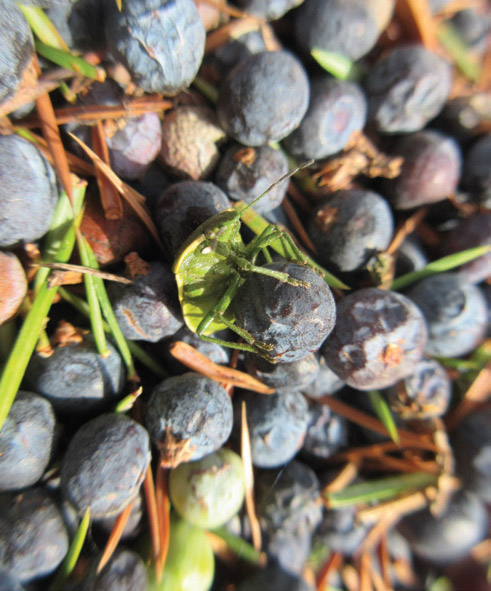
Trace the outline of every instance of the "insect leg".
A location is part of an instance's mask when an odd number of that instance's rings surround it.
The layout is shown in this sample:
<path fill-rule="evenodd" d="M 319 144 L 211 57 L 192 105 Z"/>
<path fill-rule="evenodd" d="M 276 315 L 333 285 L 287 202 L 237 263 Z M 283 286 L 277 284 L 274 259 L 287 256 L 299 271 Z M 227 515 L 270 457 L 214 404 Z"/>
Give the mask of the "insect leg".
<path fill-rule="evenodd" d="M 241 277 L 239 273 L 235 272 L 232 276 L 230 283 L 225 292 L 214 306 L 208 312 L 203 318 L 196 329 L 196 333 L 201 337 L 210 324 L 216 319 L 217 315 L 222 315 L 227 310 L 237 291 L 240 283 Z"/>

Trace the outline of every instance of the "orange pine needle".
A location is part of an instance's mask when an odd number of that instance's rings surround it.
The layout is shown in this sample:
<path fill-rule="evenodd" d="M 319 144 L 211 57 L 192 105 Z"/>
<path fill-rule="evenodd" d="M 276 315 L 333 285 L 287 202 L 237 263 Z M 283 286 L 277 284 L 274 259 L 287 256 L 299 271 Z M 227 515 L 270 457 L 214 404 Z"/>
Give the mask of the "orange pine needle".
<path fill-rule="evenodd" d="M 156 486 L 155 493 L 157 509 L 157 519 L 159 528 L 160 546 L 160 551 L 155 564 L 157 581 L 161 581 L 162 576 L 168 551 L 170 536 L 170 526 L 169 503 L 167 485 L 167 471 L 160 462 L 157 471 Z"/>
<path fill-rule="evenodd" d="M 396 13 L 399 18 L 415 41 L 420 41 L 429 51 L 434 51 L 437 45 L 435 30 L 435 24 L 427 0 L 397 0 L 396 5 Z"/>
<path fill-rule="evenodd" d="M 96 177 L 99 188 L 100 196 L 106 219 L 111 220 L 120 220 L 123 216 L 123 208 L 121 199 L 115 188 L 100 171 L 96 169 Z M 102 122 L 98 121 L 97 125 L 92 128 L 92 141 L 95 153 L 110 167 L 110 160 L 109 151 L 105 137 Z"/>
<path fill-rule="evenodd" d="M 343 558 L 342 554 L 338 552 L 333 552 L 329 557 L 325 564 L 324 564 L 316 577 L 316 587 L 317 591 L 324 591 L 325 588 L 329 581 L 330 576 L 338 570 L 342 564 Z"/>
<path fill-rule="evenodd" d="M 97 574 L 101 571 L 110 559 L 117 547 L 129 518 L 130 514 L 135 503 L 134 499 L 122 512 L 118 517 L 111 533 L 109 537 L 97 568 Z"/>
<path fill-rule="evenodd" d="M 455 410 L 449 414 L 445 421 L 446 426 L 449 431 L 453 429 L 469 414 L 474 411 L 480 406 L 488 400 L 491 394 L 491 364 L 489 364 L 481 370 L 476 378 L 465 394 L 462 400 Z"/>

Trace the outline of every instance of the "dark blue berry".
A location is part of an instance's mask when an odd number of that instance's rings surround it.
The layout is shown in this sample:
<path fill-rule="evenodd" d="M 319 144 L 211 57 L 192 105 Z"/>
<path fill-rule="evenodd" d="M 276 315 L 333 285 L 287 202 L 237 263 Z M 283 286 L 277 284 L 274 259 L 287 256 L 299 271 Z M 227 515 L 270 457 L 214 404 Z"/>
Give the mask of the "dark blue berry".
<path fill-rule="evenodd" d="M 398 249 L 395 264 L 395 277 L 411 272 L 423 269 L 428 264 L 428 260 L 419 241 L 413 236 L 413 235 L 409 235 L 402 243 Z"/>
<path fill-rule="evenodd" d="M 142 495 L 138 494 L 135 500 L 128 519 L 121 536 L 121 540 L 131 540 L 137 536 L 142 528 L 143 508 L 143 502 Z M 119 515 L 118 515 L 97 520 L 94 520 L 94 525 L 105 533 L 106 538 L 110 535 L 113 530 Z"/>
<path fill-rule="evenodd" d="M 476 201 L 487 208 L 491 208 L 491 172 L 489 164 L 491 160 L 491 135 L 484 135 L 474 143 L 465 156 L 463 173 L 462 178 L 462 187 L 469 191 Z"/>
<path fill-rule="evenodd" d="M 369 100 L 369 118 L 378 131 L 386 133 L 404 133 L 420 130 L 441 111 L 449 95 L 452 81 L 451 65 L 437 55 L 418 45 L 411 45 L 394 48 L 374 66 L 366 81 L 366 88 Z"/>
<path fill-rule="evenodd" d="M 248 373 L 252 375 L 268 386 L 273 387 L 278 392 L 286 389 L 291 390 L 305 391 L 305 389 L 316 377 L 319 371 L 319 363 L 316 356 L 312 353 L 296 361 L 290 363 L 272 364 L 261 357 L 252 354 L 248 354 L 245 359 L 245 363 Z"/>
<path fill-rule="evenodd" d="M 112 402 L 116 401 L 124 386 L 125 380 L 125 371 L 121 357 L 114 347 L 108 342 L 109 355 L 105 358 L 98 354 L 92 337 L 88 335 L 82 343 L 57 347 L 51 356 L 45 357 L 36 352 L 32 358 L 25 373 L 25 383 L 27 387 L 48 399 L 53 405 L 56 411 L 63 413 L 91 413 L 106 407 Z"/>
<path fill-rule="evenodd" d="M 400 174 L 396 178 L 385 183 L 386 193 L 396 209 L 408 209 L 442 200 L 454 194 L 460 179 L 461 159 L 460 149 L 456 141 L 452 138 L 436 131 L 425 130 L 404 137 L 394 146 L 393 153 L 404 158 Z"/>
<path fill-rule="evenodd" d="M 137 496 L 151 458 L 149 437 L 147 431 L 133 420 L 122 414 L 102 414 L 86 423 L 79 429 L 71 440 L 64 456 L 61 468 L 61 489 L 65 499 L 69 501 L 82 516 L 88 507 L 93 518 L 105 518 L 119 513 Z"/>
<path fill-rule="evenodd" d="M 299 60 L 287 51 L 276 51 L 274 52 L 264 52 L 252 55 L 241 62 L 231 71 L 222 84 L 217 105 L 217 111 L 219 122 L 230 136 L 246 146 L 258 146 L 283 139 L 297 127 L 307 110 L 309 98 L 309 82 L 305 71 Z"/>
<path fill-rule="evenodd" d="M 280 394 L 264 395 L 245 393 L 236 399 L 236 415 L 238 419 L 241 415 L 241 401 L 245 402 L 251 443 L 252 463 L 256 466 L 262 468 L 275 468 L 291 460 L 300 448 L 302 444 L 306 433 L 308 421 L 308 405 L 303 395 L 295 391 L 287 391 Z"/>
<path fill-rule="evenodd" d="M 352 60 L 357 60 L 368 52 L 376 43 L 379 33 L 377 24 L 373 13 L 367 3 L 359 0 L 306 0 L 295 16 L 295 37 L 298 44 L 304 51 L 309 52 L 315 49 L 321 49 L 341 55 Z"/>
<path fill-rule="evenodd" d="M 98 574 L 97 570 L 100 559 L 99 555 L 94 559 L 92 564 L 82 585 L 81 591 L 146 591 L 148 582 L 145 564 L 139 555 L 132 551 L 119 549 L 113 555 L 109 561 Z"/>
<path fill-rule="evenodd" d="M 353 506 L 340 507 L 342 508 L 324 510 L 322 521 L 315 533 L 315 541 L 327 547 L 334 552 L 339 552 L 348 556 L 354 554 L 359 547 L 366 536 L 369 528 L 362 523 L 357 522 L 356 517 L 356 508 Z"/>
<path fill-rule="evenodd" d="M 281 590 L 282 591 L 314 591 L 315 587 L 305 581 L 301 576 L 289 573 L 285 571 L 278 565 L 271 564 L 242 581 L 237 587 L 237 591 Z"/>
<path fill-rule="evenodd" d="M 234 3 L 248 13 L 270 20 L 275 20 L 280 18 L 286 14 L 290 10 L 301 4 L 305 0 L 234 0 Z"/>
<path fill-rule="evenodd" d="M 239 200 L 249 203 L 265 192 L 274 182 L 288 173 L 289 169 L 288 160 L 284 153 L 269 146 L 263 146 L 256 148 L 245 148 L 239 145 L 233 145 L 223 156 L 218 167 L 216 175 L 216 182 L 232 200 Z M 254 205 L 254 210 L 262 214 L 275 208 L 282 203 L 290 180 L 286 179 L 280 183 L 274 186 L 259 202 Z"/>
<path fill-rule="evenodd" d="M 349 385 L 356 389 L 367 390 L 391 386 L 414 371 L 423 354 L 427 339 L 427 331 L 423 314 L 410 299 L 397 293 L 374 288 L 365 288 L 344 297 L 338 304 L 338 314 L 336 326 L 331 334 L 323 344 L 322 351 L 330 368 Z"/>
<path fill-rule="evenodd" d="M 8 491 L 24 488 L 32 485 L 39 481 L 45 470 L 51 458 L 56 440 L 56 421 L 51 404 L 39 395 L 22 391 L 18 393 L 0 433 L 0 491 Z"/>
<path fill-rule="evenodd" d="M 286 363 L 298 360 L 312 352 L 317 351 L 324 340 L 334 327 L 336 312 L 334 300 L 330 289 L 322 278 L 308 267 L 286 262 L 265 264 L 265 268 L 287 273 L 293 278 L 307 282 L 309 287 L 290 285 L 272 277 L 258 274 L 251 275 L 241 287 L 233 301 L 237 325 L 246 330 L 256 339 L 272 346 L 267 355 L 272 362 Z"/>
<path fill-rule="evenodd" d="M 184 461 L 198 460 L 220 448 L 227 440 L 231 432 L 233 424 L 233 412 L 230 397 L 219 383 L 192 372 L 166 379 L 154 389 L 146 410 L 145 423 L 154 442 L 160 450 L 162 459 L 172 468 Z"/>
<path fill-rule="evenodd" d="M 22 494 L 6 496 L 1 499 L 0 518 L 0 567 L 23 583 L 48 575 L 56 569 L 67 553 L 69 541 L 67 532 L 61 515 L 55 504 L 43 489 L 35 488 L 26 490 Z"/>
<path fill-rule="evenodd" d="M 478 287 L 462 280 L 456 274 L 446 273 L 428 277 L 422 280 L 414 287 L 408 291 L 407 295 L 419 308 L 425 317 L 428 328 L 428 341 L 424 351 L 429 355 L 452 357 L 464 355 L 472 351 L 482 340 L 486 334 L 487 324 L 487 304 L 483 294 Z"/>
<path fill-rule="evenodd" d="M 103 7 L 104 3 L 99 0 L 73 0 L 61 2 L 53 2 L 46 12 L 48 17 L 54 25 L 59 33 L 70 49 L 84 51 L 92 51 L 103 48 L 104 44 Z"/>
<path fill-rule="evenodd" d="M 302 457 L 304 457 L 308 460 L 325 460 L 335 454 L 338 450 L 347 445 L 348 441 L 348 429 L 346 421 L 343 417 L 334 413 L 325 405 L 313 402 L 309 408 L 309 423 L 301 452 Z"/>
<path fill-rule="evenodd" d="M 345 384 L 329 367 L 326 362 L 325 358 L 321 355 L 318 359 L 319 370 L 315 378 L 312 383 L 302 389 L 302 392 L 310 398 L 314 399 L 333 394 L 342 388 Z"/>
<path fill-rule="evenodd" d="M 243 60 L 251 55 L 262 52 L 267 51 L 267 47 L 260 28 L 258 28 L 251 31 L 247 31 L 242 34 L 238 31 L 236 36 L 232 37 L 223 45 L 219 47 L 213 52 L 209 61 L 222 75 L 226 75 Z"/>
<path fill-rule="evenodd" d="M 176 94 L 190 84 L 196 75 L 202 60 L 204 51 L 205 33 L 204 26 L 194 2 L 189 0 L 128 0 L 123 3 L 121 13 L 114 2 L 106 3 L 105 27 L 108 46 L 113 55 L 125 65 L 141 88 L 149 92 Z"/>
<path fill-rule="evenodd" d="M 57 187 L 55 174 L 50 164 L 36 147 L 30 142 L 14 134 L 7 136 L 0 136 L 0 218 L 2 222 L 0 226 L 0 247 L 11 246 L 22 240 L 28 242 L 34 241 L 42 237 L 49 229 L 57 198 Z"/>
<path fill-rule="evenodd" d="M 367 110 L 367 101 L 359 86 L 350 82 L 325 77 L 313 81 L 311 85 L 311 96 L 308 110 L 299 127 L 290 134 L 283 142 L 287 151 L 297 159 L 320 159 L 335 154 L 345 147 L 353 132 L 362 130 L 366 122 Z"/>
<path fill-rule="evenodd" d="M 460 37 L 471 51 L 479 52 L 483 52 L 487 49 L 490 23 L 490 17 L 485 8 L 481 11 L 475 7 L 457 11 L 449 20 L 449 24 L 453 26 Z"/>
<path fill-rule="evenodd" d="M 485 538 L 487 529 L 487 517 L 486 506 L 474 495 L 463 490 L 454 495 L 447 507 L 445 513 L 438 517 L 434 516 L 429 509 L 424 509 L 403 518 L 398 526 L 399 532 L 406 538 L 417 555 L 427 561 L 437 564 L 449 564 L 462 558 L 469 553 L 472 547 Z"/>
<path fill-rule="evenodd" d="M 391 241 L 393 230 L 393 218 L 389 205 L 381 196 L 374 192 L 358 189 L 352 189 L 334 193 L 325 200 L 315 209 L 308 228 L 309 234 L 318 252 L 318 258 L 321 264 L 342 272 L 350 272 L 362 269 L 373 256 L 387 248 Z"/>
<path fill-rule="evenodd" d="M 30 28 L 23 14 L 13 0 L 0 0 L 0 12 L 3 16 L 0 20 L 0 41 L 1 47 L 0 70 L 0 103 L 5 99 L 10 97 L 16 92 L 25 71 L 34 54 L 33 40 Z"/>
<path fill-rule="evenodd" d="M 173 334 L 182 327 L 183 323 L 178 301 L 174 275 L 168 267 L 159 262 L 152 262 L 147 275 L 138 275 L 133 278 L 133 284 L 129 285 L 113 283 L 109 286 L 108 292 L 116 317 L 125 337 L 129 339 L 155 342 Z"/>
<path fill-rule="evenodd" d="M 451 396 L 451 382 L 444 368 L 437 361 L 425 358 L 418 363 L 413 373 L 399 382 L 388 391 L 388 398 L 391 410 L 404 420 L 419 419 L 425 419 L 443 416 L 448 408 Z"/>
<path fill-rule="evenodd" d="M 216 214 L 230 207 L 230 202 L 228 198 L 219 187 L 212 183 L 201 181 L 182 181 L 172 185 L 165 190 L 157 201 L 155 212 L 156 221 L 160 234 L 172 260 L 184 242 L 197 227 Z"/>

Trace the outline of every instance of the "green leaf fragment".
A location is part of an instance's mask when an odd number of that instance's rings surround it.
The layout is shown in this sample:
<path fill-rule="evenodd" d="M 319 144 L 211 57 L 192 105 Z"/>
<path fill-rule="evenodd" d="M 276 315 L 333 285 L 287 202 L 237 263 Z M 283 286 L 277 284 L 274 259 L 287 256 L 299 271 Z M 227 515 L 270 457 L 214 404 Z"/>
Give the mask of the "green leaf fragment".
<path fill-rule="evenodd" d="M 76 73 L 95 80 L 101 81 L 101 70 L 87 62 L 86 60 L 71 53 L 46 44 L 41 41 L 35 41 L 35 50 L 42 56 L 63 68 L 74 71 Z"/>
<path fill-rule="evenodd" d="M 447 22 L 443 22 L 437 27 L 436 32 L 438 40 L 445 48 L 448 51 L 456 65 L 467 78 L 474 82 L 479 80 L 481 73 L 481 67 L 479 63 L 475 58 L 454 26 Z"/>
<path fill-rule="evenodd" d="M 54 48 L 68 52 L 69 48 L 61 36 L 52 22 L 40 7 L 18 4 L 32 30 L 42 43 L 43 43 Z"/>
<path fill-rule="evenodd" d="M 318 48 L 314 48 L 311 52 L 312 56 L 322 68 L 336 78 L 342 80 L 347 80 L 356 81 L 360 79 L 362 75 L 362 71 L 360 67 L 344 56 L 339 54 Z"/>
<path fill-rule="evenodd" d="M 265 557 L 263 553 L 257 550 L 250 544 L 242 538 L 231 533 L 224 526 L 210 530 L 213 533 L 222 539 L 230 550 L 238 557 L 242 560 L 259 566 L 263 565 Z"/>
<path fill-rule="evenodd" d="M 391 289 L 398 290 L 424 278 L 439 273 L 449 271 L 491 252 L 491 245 L 483 245 L 455 253 L 441 258 L 431 262 L 422 269 L 408 273 L 397 278 L 392 282 Z"/>
<path fill-rule="evenodd" d="M 376 414 L 387 430 L 390 437 L 394 443 L 399 444 L 400 439 L 395 421 L 388 405 L 386 401 L 379 391 L 374 390 L 368 392 L 369 399 Z"/>
<path fill-rule="evenodd" d="M 391 499 L 402 493 L 426 488 L 428 486 L 433 485 L 437 482 L 438 476 L 425 472 L 400 475 L 352 485 L 347 487 L 340 492 L 327 493 L 323 496 L 329 501 L 329 505 L 334 508 L 355 504 L 374 502 Z"/>

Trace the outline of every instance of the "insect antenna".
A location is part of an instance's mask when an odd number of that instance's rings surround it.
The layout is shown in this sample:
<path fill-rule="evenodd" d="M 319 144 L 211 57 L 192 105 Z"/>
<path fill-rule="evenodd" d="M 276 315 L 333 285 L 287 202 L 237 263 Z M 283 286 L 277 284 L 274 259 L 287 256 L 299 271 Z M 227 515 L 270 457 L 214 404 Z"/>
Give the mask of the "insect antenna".
<path fill-rule="evenodd" d="M 250 208 L 254 206 L 258 202 L 266 195 L 276 186 L 284 180 L 289 178 L 296 174 L 299 171 L 312 165 L 316 160 L 312 159 L 299 165 L 293 170 L 289 172 L 282 176 L 270 185 L 265 191 L 246 206 L 240 210 L 240 215 L 241 215 Z"/>

